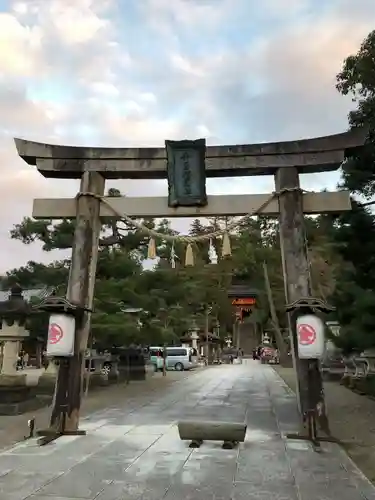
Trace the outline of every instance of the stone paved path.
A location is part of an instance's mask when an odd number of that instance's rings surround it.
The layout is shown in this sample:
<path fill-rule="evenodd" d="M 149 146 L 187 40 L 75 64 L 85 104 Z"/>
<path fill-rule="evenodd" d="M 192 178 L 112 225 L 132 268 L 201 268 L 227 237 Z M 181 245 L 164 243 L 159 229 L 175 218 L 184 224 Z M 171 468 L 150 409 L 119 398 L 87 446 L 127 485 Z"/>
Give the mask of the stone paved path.
<path fill-rule="evenodd" d="M 162 373 L 155 373 L 143 381 L 131 381 L 129 385 L 125 383 L 113 384 L 107 387 L 97 388 L 90 390 L 88 396 L 83 398 L 81 410 L 82 415 L 86 416 L 98 411 L 111 405 L 118 400 L 123 400 L 123 406 L 128 399 L 132 401 L 136 395 L 142 394 L 143 402 L 146 397 L 153 398 L 156 390 L 167 390 L 168 386 L 179 380 L 189 376 L 189 372 L 183 372 L 169 371 L 165 378 Z M 36 418 L 36 425 L 39 430 L 48 427 L 51 413 L 51 407 L 44 407 L 38 410 L 14 416 L 0 416 L 0 449 L 7 448 L 24 439 L 24 436 L 28 434 L 28 420 L 32 418 Z M 206 368 L 199 368 L 196 370 L 203 370 Z"/>
<path fill-rule="evenodd" d="M 375 500 L 375 490 L 337 445 L 326 444 L 322 453 L 316 454 L 305 442 L 286 440 L 284 434 L 297 429 L 297 416 L 294 396 L 271 367 L 248 360 L 244 365 L 226 365 L 195 373 L 169 387 L 156 391 L 153 398 L 140 395 L 123 403 L 119 400 L 117 406 L 97 413 L 81 423 L 88 432 L 86 436 L 61 438 L 53 444 L 39 448 L 31 441 L 20 444 L 0 454 L 0 500 L 74 500 L 78 499 L 115 500 L 241 500 L 246 499 L 269 500 Z M 191 418 L 242 421 L 246 419 L 248 425 L 247 440 L 235 450 L 222 450 L 219 443 L 204 443 L 200 449 L 190 450 L 187 444 L 179 440 L 175 422 L 181 418 Z"/>
<path fill-rule="evenodd" d="M 345 449 L 360 469 L 375 485 L 375 401 L 365 396 L 359 395 L 342 385 L 337 381 L 325 381 L 324 385 L 325 399 L 328 410 L 328 415 L 331 431 L 333 435 L 345 443 Z M 296 383 L 293 369 L 277 365 L 274 367 L 291 389 L 295 390 Z"/>

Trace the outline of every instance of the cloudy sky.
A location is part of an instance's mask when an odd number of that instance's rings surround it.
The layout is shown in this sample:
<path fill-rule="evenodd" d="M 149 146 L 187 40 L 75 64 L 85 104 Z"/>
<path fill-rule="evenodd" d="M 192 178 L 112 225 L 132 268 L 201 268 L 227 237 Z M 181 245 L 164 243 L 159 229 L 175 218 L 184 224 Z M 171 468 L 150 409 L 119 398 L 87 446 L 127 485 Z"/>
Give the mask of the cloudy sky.
<path fill-rule="evenodd" d="M 16 136 L 38 141 L 82 145 L 131 146 L 160 146 L 167 139 L 197 138 L 206 137 L 209 144 L 248 143 L 294 139 L 335 133 L 347 129 L 347 113 L 353 103 L 338 94 L 334 87 L 335 77 L 345 57 L 357 50 L 362 39 L 375 27 L 375 0 L 175 0 L 0 0 L 0 272 L 24 264 L 30 259 L 47 262 L 57 255 L 43 254 L 38 245 L 26 246 L 9 239 L 9 229 L 32 211 L 33 197 L 75 196 L 78 184 L 73 181 L 46 180 L 17 157 L 12 138 Z M 251 178 L 209 181 L 208 190 L 211 194 L 229 193 L 265 192 L 273 188 L 272 178 Z M 164 181 L 116 183 L 124 193 L 131 195 L 161 195 L 167 192 Z M 336 174 L 304 177 L 304 187 L 317 190 L 325 187 L 334 188 L 338 178 Z"/>

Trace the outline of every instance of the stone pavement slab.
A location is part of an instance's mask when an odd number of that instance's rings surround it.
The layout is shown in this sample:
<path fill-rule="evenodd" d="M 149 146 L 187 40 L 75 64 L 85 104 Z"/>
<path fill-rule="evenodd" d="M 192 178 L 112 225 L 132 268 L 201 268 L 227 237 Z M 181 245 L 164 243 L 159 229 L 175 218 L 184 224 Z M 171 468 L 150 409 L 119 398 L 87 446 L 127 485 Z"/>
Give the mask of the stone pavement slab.
<path fill-rule="evenodd" d="M 63 437 L 44 447 L 37 447 L 35 441 L 23 442 L 0 454 L 0 500 L 7 500 L 181 500 L 241 500 L 245 499 L 270 500 L 375 500 L 375 489 L 359 471 L 341 448 L 334 444 L 324 444 L 322 453 L 315 453 L 308 443 L 286 439 L 285 433 L 299 429 L 295 397 L 271 367 L 249 360 L 241 365 L 224 365 L 193 373 L 172 385 L 155 390 L 153 397 L 144 398 L 141 393 L 131 401 L 118 401 L 116 405 L 96 413 L 81 422 L 87 432 L 87 436 Z M 233 450 L 223 450 L 220 443 L 205 442 L 199 449 L 190 449 L 187 443 L 180 441 L 176 424 L 177 420 L 190 418 L 248 422 L 246 441 Z"/>
<path fill-rule="evenodd" d="M 155 392 L 172 384 L 176 381 L 189 376 L 189 372 L 182 372 L 170 371 L 165 378 L 162 373 L 155 373 L 144 381 L 132 381 L 127 385 L 125 382 L 91 390 L 87 396 L 83 398 L 81 412 L 82 416 L 86 416 L 113 405 L 114 402 L 120 400 L 122 405 L 126 404 L 128 410 L 134 405 L 139 407 L 140 403 L 140 399 L 142 399 L 142 404 L 146 404 L 152 400 Z M 51 411 L 50 407 L 44 407 L 37 410 L 19 415 L 9 416 L 0 416 L 0 450 L 11 446 L 24 439 L 24 436 L 28 434 L 28 420 L 32 418 L 36 418 L 36 424 L 39 429 L 47 427 L 50 419 L 50 415 Z M 206 368 L 199 368 L 196 370 L 203 370 Z"/>

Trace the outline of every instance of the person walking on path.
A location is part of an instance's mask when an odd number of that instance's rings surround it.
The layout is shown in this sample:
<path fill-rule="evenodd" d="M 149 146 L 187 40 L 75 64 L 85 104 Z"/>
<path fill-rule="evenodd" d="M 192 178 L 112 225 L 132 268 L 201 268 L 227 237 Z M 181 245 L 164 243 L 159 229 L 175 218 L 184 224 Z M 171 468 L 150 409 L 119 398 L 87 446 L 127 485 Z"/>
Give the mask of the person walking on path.
<path fill-rule="evenodd" d="M 26 351 L 23 356 L 23 367 L 26 368 L 28 367 L 29 359 L 29 355 Z"/>

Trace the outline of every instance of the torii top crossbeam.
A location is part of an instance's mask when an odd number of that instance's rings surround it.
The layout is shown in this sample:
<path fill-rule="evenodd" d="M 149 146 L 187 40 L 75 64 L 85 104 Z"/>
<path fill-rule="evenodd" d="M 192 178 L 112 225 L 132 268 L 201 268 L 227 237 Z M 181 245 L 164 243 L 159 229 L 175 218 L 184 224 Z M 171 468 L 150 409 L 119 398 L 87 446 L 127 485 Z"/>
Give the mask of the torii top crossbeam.
<path fill-rule="evenodd" d="M 206 148 L 206 177 L 217 177 L 255 175 L 273 175 L 277 169 L 290 166 L 298 168 L 299 173 L 309 173 L 329 171 L 338 169 L 350 151 L 363 145 L 365 141 L 365 130 L 355 129 L 344 133 L 316 138 L 292 141 L 230 146 L 210 146 Z M 81 178 L 84 171 L 99 171 L 106 179 L 162 179 L 167 177 L 166 156 L 165 148 L 116 148 L 80 147 L 46 144 L 20 139 L 15 139 L 18 155 L 31 165 L 35 165 L 43 176 L 51 178 Z"/>

